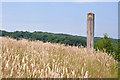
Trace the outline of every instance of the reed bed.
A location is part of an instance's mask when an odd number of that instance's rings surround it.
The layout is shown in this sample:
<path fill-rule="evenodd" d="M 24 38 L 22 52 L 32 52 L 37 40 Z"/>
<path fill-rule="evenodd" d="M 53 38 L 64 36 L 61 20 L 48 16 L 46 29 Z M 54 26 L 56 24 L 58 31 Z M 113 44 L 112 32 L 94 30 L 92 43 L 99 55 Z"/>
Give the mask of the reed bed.
<path fill-rule="evenodd" d="M 96 51 L 92 52 L 91 50 L 87 50 L 87 48 L 82 48 L 84 47 L 79 48 L 74 46 L 65 46 L 60 44 L 48 43 L 44 43 L 40 41 L 29 41 L 24 39 L 20 40 L 13 39 L 8 37 L 1 37 L 0 40 L 2 46 L 1 47 L 1 53 L 2 59 L 0 59 L 2 62 L 2 78 L 117 78 L 118 76 L 118 68 L 117 70 L 118 63 L 113 57 L 104 52 Z"/>

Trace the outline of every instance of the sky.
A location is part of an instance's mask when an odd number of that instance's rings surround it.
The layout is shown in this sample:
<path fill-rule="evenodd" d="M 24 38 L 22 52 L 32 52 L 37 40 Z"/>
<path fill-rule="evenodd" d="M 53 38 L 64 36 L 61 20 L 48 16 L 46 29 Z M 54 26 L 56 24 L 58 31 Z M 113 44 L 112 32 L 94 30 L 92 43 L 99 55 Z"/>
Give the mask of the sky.
<path fill-rule="evenodd" d="M 118 16 L 118 39 L 120 39 L 120 16 Z M 120 14 L 120 1 L 118 4 L 118 14 Z"/>
<path fill-rule="evenodd" d="M 0 0 L 3 2 L 118 2 L 120 0 Z"/>
<path fill-rule="evenodd" d="M 2 2 L 2 30 L 11 31 L 31 31 L 31 32 L 35 31 L 39 31 L 57 33 L 62 33 L 74 35 L 83 36 L 87 36 L 87 13 L 91 12 L 95 14 L 95 37 L 103 37 L 103 34 L 107 33 L 111 38 L 118 38 L 118 3 L 116 2 Z"/>

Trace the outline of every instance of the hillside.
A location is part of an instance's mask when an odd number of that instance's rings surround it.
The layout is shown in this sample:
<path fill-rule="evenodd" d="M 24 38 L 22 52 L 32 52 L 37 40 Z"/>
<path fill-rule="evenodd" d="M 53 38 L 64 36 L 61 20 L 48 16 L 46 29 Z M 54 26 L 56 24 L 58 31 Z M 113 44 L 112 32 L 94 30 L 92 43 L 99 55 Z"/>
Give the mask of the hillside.
<path fill-rule="evenodd" d="M 114 60 L 114 58 L 106 53 L 100 52 L 99 51 L 92 53 L 92 51 L 82 47 L 80 48 L 73 46 L 65 46 L 62 44 L 48 43 L 44 43 L 40 41 L 29 41 L 24 39 L 20 40 L 18 40 L 10 38 L 5 37 L 1 37 L 0 40 L 1 43 L 2 41 L 2 64 L 3 78 L 12 78 L 10 77 L 19 78 L 47 78 L 61 78 L 65 77 L 69 78 L 73 78 L 77 77 L 78 78 L 117 78 L 118 73 L 117 66 L 118 66 L 118 62 Z"/>
<path fill-rule="evenodd" d="M 85 47 L 87 45 L 86 42 L 86 37 L 80 36 L 75 36 L 67 34 L 58 34 L 45 32 L 37 31 L 31 32 L 25 31 L 21 31 L 9 32 L 1 30 L 0 31 L 0 36 L 7 37 L 7 36 L 10 37 L 14 38 L 20 40 L 18 39 L 24 38 L 30 40 L 39 40 L 45 42 L 57 43 L 73 46 L 81 46 L 81 45 Z M 100 40 L 101 37 L 95 37 L 94 39 L 94 43 L 95 43 L 99 40 Z M 112 41 L 114 44 L 115 47 L 117 45 L 115 44 L 119 41 L 116 39 L 112 39 Z"/>
<path fill-rule="evenodd" d="M 67 45 L 69 45 L 74 46 L 72 45 L 77 46 L 82 46 L 80 45 L 85 46 L 86 46 L 86 38 L 84 37 L 78 36 L 74 36 L 66 34 L 57 34 L 45 32 L 36 31 L 32 32 L 24 31 L 17 31 L 13 32 L 1 31 L 0 33 L 2 34 L 0 36 L 7 36 L 20 40 L 18 39 L 24 38 L 30 40 L 39 40 L 44 42 L 59 43 Z"/>

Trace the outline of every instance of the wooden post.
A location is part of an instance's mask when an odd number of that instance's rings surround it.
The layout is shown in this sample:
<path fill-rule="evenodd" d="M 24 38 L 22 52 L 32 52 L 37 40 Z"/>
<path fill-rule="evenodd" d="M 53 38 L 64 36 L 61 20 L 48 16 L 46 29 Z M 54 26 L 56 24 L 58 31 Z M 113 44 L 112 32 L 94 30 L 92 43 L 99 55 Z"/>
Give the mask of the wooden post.
<path fill-rule="evenodd" d="M 94 14 L 92 13 L 88 13 L 87 16 L 87 48 L 90 49 L 94 50 Z"/>

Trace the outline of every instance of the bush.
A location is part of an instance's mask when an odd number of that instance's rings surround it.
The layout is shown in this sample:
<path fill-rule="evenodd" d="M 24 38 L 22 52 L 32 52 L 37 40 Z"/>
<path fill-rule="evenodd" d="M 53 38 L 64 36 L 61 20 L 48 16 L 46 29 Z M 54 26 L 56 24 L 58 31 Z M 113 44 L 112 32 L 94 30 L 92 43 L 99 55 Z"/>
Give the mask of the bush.
<path fill-rule="evenodd" d="M 95 45 L 95 49 L 97 50 L 104 51 L 104 49 L 107 53 L 112 55 L 116 60 L 120 61 L 120 41 L 118 41 L 118 42 L 113 44 L 112 39 L 108 38 L 108 35 L 106 34 L 104 34 L 104 38 L 102 38 L 98 41 L 97 42 Z"/>
<path fill-rule="evenodd" d="M 104 50 L 105 49 L 107 53 L 112 53 L 113 51 L 113 46 L 112 39 L 108 38 L 108 35 L 106 34 L 104 34 L 104 38 L 100 38 L 102 39 L 98 41 L 95 46 L 97 48 L 95 49 Z"/>

